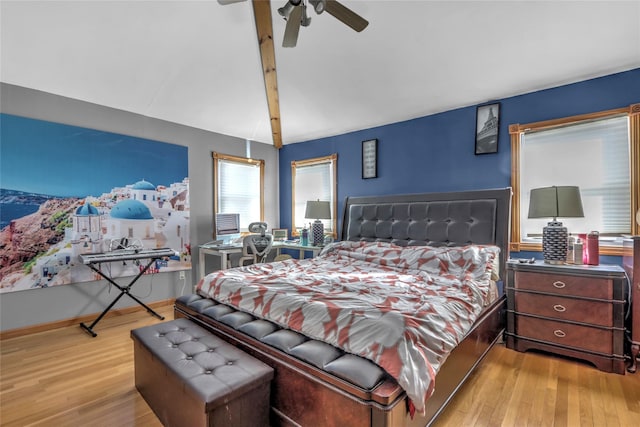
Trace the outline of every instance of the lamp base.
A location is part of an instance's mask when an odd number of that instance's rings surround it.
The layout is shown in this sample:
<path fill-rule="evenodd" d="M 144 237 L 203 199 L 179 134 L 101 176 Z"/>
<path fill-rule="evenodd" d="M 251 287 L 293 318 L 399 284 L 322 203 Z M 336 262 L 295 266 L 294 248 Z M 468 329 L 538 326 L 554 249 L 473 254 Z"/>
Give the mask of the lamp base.
<path fill-rule="evenodd" d="M 312 223 L 311 229 L 312 235 L 312 246 L 323 246 L 324 242 L 324 236 L 323 223 L 319 220 L 317 220 Z"/>
<path fill-rule="evenodd" d="M 543 229 L 543 254 L 544 262 L 550 264 L 564 264 L 566 261 L 568 242 L 568 237 L 567 228 L 563 226 L 562 222 L 556 221 L 551 221 Z"/>

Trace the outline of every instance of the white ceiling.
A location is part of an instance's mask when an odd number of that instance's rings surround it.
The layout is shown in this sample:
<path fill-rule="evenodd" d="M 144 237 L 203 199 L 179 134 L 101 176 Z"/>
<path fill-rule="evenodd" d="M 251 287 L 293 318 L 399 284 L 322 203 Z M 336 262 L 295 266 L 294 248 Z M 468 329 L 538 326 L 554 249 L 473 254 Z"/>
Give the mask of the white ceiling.
<path fill-rule="evenodd" d="M 358 34 L 326 13 L 317 16 L 310 8 L 311 26 L 300 29 L 297 48 L 281 48 L 285 22 L 276 11 L 286 0 L 272 0 L 272 7 L 283 143 L 294 143 L 391 123 L 640 67 L 640 1 L 420 1 L 342 0 L 343 4 L 371 22 L 363 32 Z M 273 143 L 251 2 L 221 6 L 216 0 L 186 1 L 1 1 L 1 81 L 254 141 Z"/>

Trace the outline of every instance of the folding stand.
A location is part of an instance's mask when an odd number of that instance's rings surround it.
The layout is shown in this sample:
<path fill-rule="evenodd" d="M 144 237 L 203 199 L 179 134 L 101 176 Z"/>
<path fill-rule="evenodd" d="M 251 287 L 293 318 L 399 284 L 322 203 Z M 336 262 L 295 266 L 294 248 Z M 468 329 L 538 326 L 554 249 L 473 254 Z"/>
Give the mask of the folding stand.
<path fill-rule="evenodd" d="M 169 255 L 163 250 L 153 250 L 151 251 L 136 251 L 129 256 L 125 254 L 117 256 L 117 261 L 122 261 L 145 258 L 150 258 L 146 265 L 130 282 L 127 286 L 120 286 L 112 279 L 103 273 L 96 265 L 106 261 L 109 262 L 115 261 L 116 257 L 111 255 L 107 256 L 98 256 L 103 254 L 93 255 L 93 259 L 89 256 L 81 256 L 85 264 L 105 279 L 111 284 L 120 290 L 120 293 L 89 327 L 82 322 L 79 326 L 94 337 L 98 334 L 92 329 L 118 301 L 125 294 L 131 298 L 153 315 L 159 319 L 164 321 L 164 317 L 160 315 L 141 301 L 136 296 L 132 295 L 130 291 L 135 282 L 144 274 L 155 261 Z"/>

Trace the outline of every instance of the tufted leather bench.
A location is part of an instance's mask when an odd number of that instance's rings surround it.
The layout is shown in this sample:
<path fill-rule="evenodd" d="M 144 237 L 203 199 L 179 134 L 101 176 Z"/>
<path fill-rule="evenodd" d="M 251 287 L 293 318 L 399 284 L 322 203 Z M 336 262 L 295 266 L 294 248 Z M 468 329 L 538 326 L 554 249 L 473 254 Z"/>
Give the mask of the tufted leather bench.
<path fill-rule="evenodd" d="M 134 343 L 135 386 L 165 426 L 210 426 L 256 427 L 269 425 L 270 384 L 273 377 L 273 369 L 187 319 L 182 318 L 132 330 L 131 337 Z"/>

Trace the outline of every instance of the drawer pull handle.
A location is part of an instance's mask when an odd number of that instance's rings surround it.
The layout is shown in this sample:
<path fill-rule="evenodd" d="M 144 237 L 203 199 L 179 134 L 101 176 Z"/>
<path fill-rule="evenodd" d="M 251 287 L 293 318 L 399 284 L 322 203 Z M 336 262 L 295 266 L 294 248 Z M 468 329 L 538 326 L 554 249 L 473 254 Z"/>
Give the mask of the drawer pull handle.
<path fill-rule="evenodd" d="M 560 281 L 555 281 L 553 284 L 553 286 L 559 289 L 561 289 L 565 287 L 566 285 L 564 282 Z"/>
<path fill-rule="evenodd" d="M 562 338 L 566 336 L 566 333 L 564 331 L 560 330 L 556 330 L 553 332 L 556 337 L 558 337 Z"/>
<path fill-rule="evenodd" d="M 566 310 L 566 309 L 563 305 L 557 304 L 553 306 L 553 309 L 558 312 L 565 312 Z"/>

